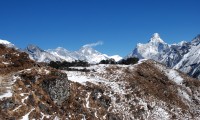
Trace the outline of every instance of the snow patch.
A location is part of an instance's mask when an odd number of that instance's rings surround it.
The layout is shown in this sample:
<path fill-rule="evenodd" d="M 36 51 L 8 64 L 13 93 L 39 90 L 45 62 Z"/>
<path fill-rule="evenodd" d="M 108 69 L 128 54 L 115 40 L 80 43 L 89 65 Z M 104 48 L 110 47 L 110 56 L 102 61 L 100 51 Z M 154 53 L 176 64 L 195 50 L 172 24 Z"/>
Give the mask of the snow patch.
<path fill-rule="evenodd" d="M 156 64 L 157 68 L 158 68 L 165 73 L 165 74 L 168 78 L 170 80 L 174 82 L 178 85 L 182 85 L 184 79 L 181 77 L 177 71 L 173 69 L 169 69 L 159 64 Z"/>
<path fill-rule="evenodd" d="M 41 112 L 42 116 L 42 119 L 40 120 L 42 120 L 46 117 L 48 119 L 52 116 L 49 115 L 45 115 L 45 114 Z"/>
<path fill-rule="evenodd" d="M 50 73 L 50 71 L 45 69 L 45 73 L 48 74 Z"/>
<path fill-rule="evenodd" d="M 13 110 L 14 111 L 18 110 L 22 105 L 19 105 L 18 107 Z"/>
<path fill-rule="evenodd" d="M 190 96 L 187 94 L 188 93 L 183 90 L 178 89 L 178 92 L 179 96 L 180 96 L 185 99 L 189 101 L 191 101 Z"/>
<path fill-rule="evenodd" d="M 158 107 L 156 107 L 155 110 L 151 116 L 153 116 L 154 117 L 155 115 L 155 119 L 164 120 L 169 120 L 170 117 L 167 111 L 162 108 Z"/>
<path fill-rule="evenodd" d="M 60 120 L 60 118 L 56 116 L 54 119 L 55 120 Z"/>
<path fill-rule="evenodd" d="M 81 115 L 84 117 L 80 120 L 86 120 L 86 116 L 83 114 Z"/>
<path fill-rule="evenodd" d="M 11 63 L 5 62 L 1 62 L 6 65 L 10 64 Z"/>
<path fill-rule="evenodd" d="M 171 69 L 165 72 L 169 79 L 174 81 L 175 82 L 179 85 L 182 85 L 183 79 L 176 70 Z"/>
<path fill-rule="evenodd" d="M 27 96 L 21 100 L 24 105 L 24 101 L 28 99 L 28 96 Z"/>
<path fill-rule="evenodd" d="M 3 97 L 9 98 L 7 97 L 12 97 L 12 92 L 10 90 L 6 90 L 8 91 L 2 95 L 0 95 L 0 99 L 5 98 Z"/>
<path fill-rule="evenodd" d="M 32 109 L 30 109 L 32 110 L 25 115 L 23 117 L 21 120 L 29 120 L 29 114 L 34 110 L 36 109 L 34 108 Z"/>
<path fill-rule="evenodd" d="M 97 110 L 95 113 L 95 117 L 98 118 L 97 114 Z"/>
<path fill-rule="evenodd" d="M 12 86 L 17 79 L 19 79 L 19 77 L 17 76 L 13 76 L 12 81 L 9 82 L 9 86 L 3 86 L 7 89 L 6 92 L 1 95 L 0 94 L 0 99 L 10 97 L 12 97 L 13 93 L 12 92 Z M 5 78 L 1 77 L 0 78 L 0 85 L 2 81 L 2 79 L 3 79 Z"/>
<path fill-rule="evenodd" d="M 90 108 L 89 105 L 89 98 L 91 93 L 87 93 L 86 104 L 86 108 Z"/>
<path fill-rule="evenodd" d="M 18 76 L 13 76 L 13 83 L 17 80 L 22 78 Z"/>

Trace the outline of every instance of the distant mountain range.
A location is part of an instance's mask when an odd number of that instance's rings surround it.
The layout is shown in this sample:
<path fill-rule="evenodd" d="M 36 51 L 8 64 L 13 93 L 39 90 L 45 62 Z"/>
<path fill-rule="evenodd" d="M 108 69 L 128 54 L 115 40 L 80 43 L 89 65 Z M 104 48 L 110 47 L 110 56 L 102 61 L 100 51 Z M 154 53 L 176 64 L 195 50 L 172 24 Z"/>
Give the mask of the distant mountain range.
<path fill-rule="evenodd" d="M 148 43 L 144 44 L 138 43 L 134 50 L 126 57 L 137 57 L 141 59 L 152 59 L 156 61 L 160 62 L 171 68 L 178 69 L 183 72 L 188 74 L 193 77 L 200 79 L 200 35 L 197 35 L 191 42 L 181 41 L 180 43 L 176 44 L 169 45 L 163 41 L 158 33 L 154 33 L 150 39 L 150 40 Z"/>
<path fill-rule="evenodd" d="M 34 45 L 30 45 L 25 49 L 26 53 L 19 49 L 11 43 L 4 40 L 0 40 L 0 104 L 1 108 L 0 113 L 0 120 L 20 119 L 25 120 L 31 119 L 52 120 L 68 119 L 79 120 L 83 119 L 96 120 L 132 120 L 136 119 L 153 120 L 163 120 L 178 119 L 182 120 L 189 119 L 199 120 L 200 110 L 200 81 L 190 77 L 182 72 L 173 69 L 179 69 L 194 77 L 199 78 L 199 72 L 200 36 L 195 37 L 191 42 L 182 42 L 178 44 L 169 45 L 162 40 L 158 33 L 155 33 L 147 44 L 138 44 L 131 54 L 126 57 L 138 57 L 141 59 L 155 59 L 153 60 L 140 60 L 137 64 L 131 65 L 112 64 L 108 65 L 104 64 L 92 64 L 88 67 L 74 66 L 69 70 L 61 70 L 53 68 L 45 64 L 37 62 L 63 61 L 84 60 L 91 62 L 97 62 L 102 59 L 112 58 L 95 50 L 90 46 L 83 46 L 79 51 L 68 51 L 63 48 L 58 48 L 54 50 L 44 50 Z"/>
<path fill-rule="evenodd" d="M 86 61 L 93 64 L 98 63 L 102 60 L 113 59 L 116 61 L 118 61 L 122 59 L 122 57 L 118 55 L 109 56 L 105 54 L 101 53 L 96 50 L 91 46 L 87 45 L 82 46 L 79 50 L 75 51 L 70 51 L 64 48 L 60 47 L 56 48 L 57 49 L 52 49 L 44 50 L 39 47 L 36 45 L 30 44 L 24 50 L 20 50 L 29 54 L 29 57 L 33 60 L 37 62 L 44 62 L 48 63 L 51 61 L 69 61 L 69 62 L 77 60 L 81 60 Z M 7 47 L 11 47 L 19 49 L 15 46 L 15 45 L 6 40 L 1 40 L 0 38 L 0 44 L 3 44 L 7 46 Z"/>
<path fill-rule="evenodd" d="M 109 56 L 105 54 L 103 54 L 94 49 L 90 46 L 85 46 L 81 47 L 78 51 L 69 51 L 64 48 L 60 47 L 59 47 L 55 49 L 50 49 L 46 51 L 52 54 L 57 57 L 61 58 L 67 61 L 82 60 L 86 61 L 90 63 L 97 63 L 101 61 L 102 60 L 110 59 L 111 58 L 115 59 L 115 61 L 118 61 L 123 58 L 118 55 L 110 56 Z"/>
<path fill-rule="evenodd" d="M 47 63 L 51 61 L 62 61 L 62 59 L 49 53 L 49 52 L 43 50 L 37 46 L 35 45 L 28 45 L 25 50 L 25 52 L 29 54 L 29 57 L 33 60 L 37 61 L 38 62 L 47 62 Z"/>
<path fill-rule="evenodd" d="M 38 62 L 42 62 L 59 61 L 69 61 L 69 62 L 77 60 L 81 60 L 86 61 L 90 63 L 98 63 L 102 60 L 110 59 L 111 58 L 115 59 L 115 61 L 118 61 L 123 58 L 118 55 L 110 56 L 103 54 L 94 49 L 90 46 L 85 46 L 81 47 L 78 51 L 68 51 L 67 49 L 60 47 L 59 47 L 55 49 L 43 50 L 37 46 L 35 45 L 29 45 L 25 50 L 29 55 L 31 59 L 32 59 Z"/>
<path fill-rule="evenodd" d="M 138 43 L 131 53 L 124 58 L 125 59 L 131 57 L 136 57 L 140 59 L 151 59 L 159 62 L 162 63 L 171 68 L 177 69 L 195 78 L 196 78 L 200 79 L 200 35 L 197 35 L 191 42 L 181 41 L 180 43 L 176 44 L 171 44 L 171 45 L 164 42 L 158 33 L 154 33 L 150 39 L 147 44 Z M 35 45 L 28 45 L 26 49 L 24 51 L 29 54 L 29 57 L 33 60 L 40 62 L 61 61 L 66 61 L 83 60 L 94 64 L 99 62 L 102 60 L 110 59 L 111 58 L 115 59 L 115 61 L 118 61 L 122 59 L 119 55 L 109 56 L 105 54 L 101 53 L 96 50 L 91 46 L 86 45 L 80 48 L 79 50 L 75 51 L 69 51 L 65 48 L 59 47 L 55 49 L 42 50 L 42 49 Z M 5 44 L 6 46 L 11 47 L 17 48 L 15 45 L 5 40 L 0 40 L 0 44 Z"/>

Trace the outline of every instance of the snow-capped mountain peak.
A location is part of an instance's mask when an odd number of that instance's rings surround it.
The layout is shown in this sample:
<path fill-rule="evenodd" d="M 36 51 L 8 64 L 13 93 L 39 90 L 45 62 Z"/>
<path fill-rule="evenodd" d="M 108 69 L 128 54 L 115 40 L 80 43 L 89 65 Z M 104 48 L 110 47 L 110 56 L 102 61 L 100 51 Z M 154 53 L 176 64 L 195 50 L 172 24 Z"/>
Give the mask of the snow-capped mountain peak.
<path fill-rule="evenodd" d="M 158 55 L 161 53 L 165 51 L 169 48 L 169 45 L 167 44 L 163 41 L 158 33 L 154 33 L 150 39 L 148 43 L 144 44 L 138 43 L 136 47 L 130 55 L 127 56 L 130 57 L 135 57 L 142 58 L 151 59 L 158 60 L 160 56 Z"/>
<path fill-rule="evenodd" d="M 87 46 L 84 46 L 80 48 L 79 51 L 81 53 L 86 54 L 84 55 L 88 55 L 91 54 L 89 55 L 94 54 L 99 54 L 97 55 L 101 54 L 103 54 L 99 52 L 91 47 Z"/>
<path fill-rule="evenodd" d="M 0 39 L 0 44 L 2 44 L 8 47 L 15 47 L 15 45 L 10 42 L 9 41 Z"/>
<path fill-rule="evenodd" d="M 58 53 L 64 56 L 67 56 L 65 55 L 70 53 L 71 52 L 66 49 L 62 47 L 59 47 L 54 50 L 50 50 L 52 49 L 46 50 L 49 52 L 53 51 Z"/>
<path fill-rule="evenodd" d="M 200 44 L 200 34 L 199 34 L 192 40 L 191 44 L 192 42 L 192 45 L 196 46 Z"/>
<path fill-rule="evenodd" d="M 144 44 L 139 43 L 135 49 L 133 51 L 128 57 L 137 57 L 141 59 L 145 58 L 146 59 L 152 59 L 156 61 L 160 62 L 171 68 L 177 69 L 193 77 L 200 79 L 200 34 L 198 35 L 190 42 L 183 41 L 178 43 L 179 44 L 173 44 L 169 45 L 163 41 L 160 37 L 158 33 L 154 33 L 152 37 L 148 43 Z"/>
<path fill-rule="evenodd" d="M 80 50 L 74 51 L 69 51 L 64 48 L 59 47 L 55 49 L 47 50 L 47 51 L 57 57 L 59 57 L 67 61 L 71 61 L 69 62 L 76 60 L 81 60 L 86 61 L 90 63 L 97 63 L 104 59 L 108 59 L 108 56 L 99 52 L 91 47 L 92 46 L 84 46 L 79 49 Z"/>
<path fill-rule="evenodd" d="M 38 62 L 44 62 L 57 61 L 61 61 L 63 60 L 59 57 L 57 57 L 51 54 L 50 53 L 43 50 L 37 46 L 32 44 L 30 46 L 29 44 L 25 50 L 25 52 L 29 54 L 29 57 L 33 60 L 37 61 Z"/>
<path fill-rule="evenodd" d="M 90 63 L 97 63 L 101 61 L 101 60 L 105 60 L 109 58 L 106 54 L 103 54 L 92 48 L 92 46 L 85 46 L 81 47 L 78 51 L 74 51 L 80 56 L 77 56 L 77 59 L 82 60 L 88 61 Z"/>
<path fill-rule="evenodd" d="M 120 59 L 124 59 L 120 56 L 118 55 L 115 55 L 108 57 L 111 58 L 115 60 L 116 62 L 122 60 Z"/>
<path fill-rule="evenodd" d="M 93 48 L 94 46 L 89 45 L 86 45 L 82 46 L 79 50 L 75 51 L 69 51 L 64 48 L 60 47 L 59 47 L 55 49 L 52 49 L 46 50 L 50 53 L 57 57 L 59 57 L 67 61 L 72 62 L 70 61 L 81 60 L 86 61 L 90 63 L 98 63 L 102 60 L 110 59 L 111 58 L 115 59 L 115 61 L 118 61 L 123 58 L 118 55 L 110 56 L 109 56 L 105 54 L 103 54 Z"/>
<path fill-rule="evenodd" d="M 151 38 L 149 42 L 152 43 L 166 43 L 159 37 L 161 36 L 157 33 L 154 33 Z"/>
<path fill-rule="evenodd" d="M 5 40 L 0 39 L 0 44 L 10 44 L 10 42 Z"/>
<path fill-rule="evenodd" d="M 32 44 L 31 44 L 27 46 L 26 50 L 32 53 L 37 52 L 42 52 L 44 51 L 37 46 Z"/>
<path fill-rule="evenodd" d="M 74 57 L 74 53 L 70 51 L 67 50 L 67 49 L 60 47 L 59 47 L 55 49 L 50 49 L 46 51 L 57 57 L 62 58 L 62 59 L 70 62 L 76 60 L 78 60 Z"/>
<path fill-rule="evenodd" d="M 65 49 L 66 48 L 60 47 L 58 47 L 54 50 L 61 51 L 69 51 Z"/>

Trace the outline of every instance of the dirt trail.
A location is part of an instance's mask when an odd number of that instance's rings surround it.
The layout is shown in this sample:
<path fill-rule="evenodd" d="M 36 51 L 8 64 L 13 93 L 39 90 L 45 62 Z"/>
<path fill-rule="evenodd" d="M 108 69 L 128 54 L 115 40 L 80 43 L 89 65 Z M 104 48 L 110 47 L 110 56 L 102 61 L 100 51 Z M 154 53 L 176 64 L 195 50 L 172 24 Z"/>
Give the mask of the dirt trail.
<path fill-rule="evenodd" d="M 12 76 L 10 73 L 9 75 L 3 76 L 1 74 L 0 79 L 0 95 L 1 95 L 7 92 L 8 91 L 12 91 L 12 88 L 13 80 L 11 76 Z"/>

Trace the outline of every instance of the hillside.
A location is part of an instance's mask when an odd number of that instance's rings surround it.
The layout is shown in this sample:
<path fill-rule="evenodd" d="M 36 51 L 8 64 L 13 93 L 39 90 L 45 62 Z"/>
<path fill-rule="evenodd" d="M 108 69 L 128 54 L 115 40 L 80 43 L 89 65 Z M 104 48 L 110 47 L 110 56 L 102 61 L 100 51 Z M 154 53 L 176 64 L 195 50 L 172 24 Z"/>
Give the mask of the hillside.
<path fill-rule="evenodd" d="M 57 120 L 61 119 L 78 120 L 95 120 L 103 119 L 101 120 L 142 119 L 158 119 L 162 120 L 167 119 L 200 119 L 199 105 L 200 101 L 200 81 L 189 77 L 186 75 L 177 71 L 166 67 L 156 62 L 149 60 L 141 60 L 138 64 L 132 65 L 94 65 L 87 67 L 76 67 L 76 69 L 86 69 L 90 72 L 72 71 L 62 71 L 54 69 L 43 64 L 36 63 L 28 58 L 26 53 L 20 52 L 12 48 L 8 48 L 2 45 L 0 56 L 4 56 L 5 54 L 9 54 L 9 57 L 1 57 L 1 69 L 3 69 L 7 72 L 1 72 L 0 101 L 0 119 L 40 119 Z M 18 60 L 18 64 L 14 63 Z"/>

